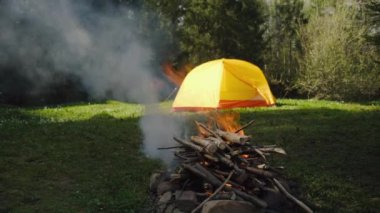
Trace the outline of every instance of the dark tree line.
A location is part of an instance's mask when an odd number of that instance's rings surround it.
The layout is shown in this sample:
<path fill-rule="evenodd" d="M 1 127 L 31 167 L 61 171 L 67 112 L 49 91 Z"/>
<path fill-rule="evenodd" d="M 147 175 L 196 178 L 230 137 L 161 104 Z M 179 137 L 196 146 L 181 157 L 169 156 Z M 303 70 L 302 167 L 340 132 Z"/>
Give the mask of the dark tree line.
<path fill-rule="evenodd" d="M 177 67 L 187 64 L 197 65 L 203 62 L 218 58 L 240 58 L 259 65 L 264 71 L 277 97 L 312 97 L 340 100 L 371 100 L 379 98 L 380 88 L 379 48 L 380 34 L 379 24 L 380 4 L 379 0 L 363 1 L 353 1 L 349 4 L 342 0 L 278 0 L 266 1 L 238 0 L 234 1 L 200 0 L 149 0 L 145 1 L 131 0 L 85 0 L 97 13 L 124 12 L 128 9 L 130 22 L 137 24 L 136 35 L 154 49 L 151 65 L 159 67 L 161 63 L 169 61 Z M 74 74 L 66 74 L 57 68 L 48 84 L 44 85 L 43 92 L 33 94 L 30 88 L 36 86 L 21 71 L 26 67 L 17 58 L 22 56 L 12 56 L 2 54 L 0 58 L 0 103 L 56 103 L 89 99 L 88 94 L 79 77 Z M 49 67 L 49 56 L 42 53 L 35 60 Z M 22 25 L 17 25 L 25 30 L 25 36 L 30 36 L 29 27 L 27 21 Z M 1 4 L 7 0 L 0 0 L 0 18 L 8 14 L 1 10 Z M 46 41 L 37 35 L 35 41 L 45 45 Z M 2 49 L 7 48 L 6 44 L 0 43 Z"/>

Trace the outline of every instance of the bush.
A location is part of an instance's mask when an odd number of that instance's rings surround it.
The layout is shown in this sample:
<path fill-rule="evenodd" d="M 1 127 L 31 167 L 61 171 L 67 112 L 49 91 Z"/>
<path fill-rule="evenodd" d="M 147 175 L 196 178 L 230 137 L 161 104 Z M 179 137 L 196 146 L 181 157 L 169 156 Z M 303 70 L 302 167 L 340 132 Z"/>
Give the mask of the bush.
<path fill-rule="evenodd" d="M 337 4 L 335 10 L 329 10 L 329 13 L 315 13 L 310 16 L 309 23 L 301 29 L 301 37 L 304 54 L 300 72 L 295 84 L 299 90 L 311 97 L 341 100 L 351 100 L 370 99 L 376 96 L 380 89 L 380 69 L 379 64 L 375 62 L 377 55 L 374 47 L 367 43 L 364 37 L 367 28 L 365 23 L 361 17 L 361 10 L 357 5 L 353 5 Z"/>

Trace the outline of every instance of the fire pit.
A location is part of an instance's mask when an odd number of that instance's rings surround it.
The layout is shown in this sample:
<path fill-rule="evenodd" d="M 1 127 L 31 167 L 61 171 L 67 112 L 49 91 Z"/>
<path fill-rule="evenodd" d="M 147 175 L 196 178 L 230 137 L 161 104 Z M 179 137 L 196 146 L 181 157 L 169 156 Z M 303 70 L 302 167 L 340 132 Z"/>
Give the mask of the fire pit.
<path fill-rule="evenodd" d="M 267 157 L 273 154 L 286 155 L 285 150 L 275 145 L 261 145 L 253 144 L 251 137 L 244 134 L 243 129 L 251 125 L 253 121 L 241 127 L 226 125 L 215 117 L 212 122 L 207 125 L 199 122 L 195 122 L 200 134 L 189 137 L 189 139 L 173 138 L 180 145 L 173 147 L 164 147 L 160 149 L 176 149 L 174 154 L 179 164 L 173 171 L 154 173 L 151 177 L 150 188 L 155 206 L 155 212 L 161 213 L 184 212 L 200 212 L 204 213 L 221 212 L 292 212 L 302 209 L 306 212 L 313 212 L 309 207 L 292 195 L 294 191 L 291 183 L 284 178 L 281 171 L 284 167 L 275 167 L 270 165 Z"/>

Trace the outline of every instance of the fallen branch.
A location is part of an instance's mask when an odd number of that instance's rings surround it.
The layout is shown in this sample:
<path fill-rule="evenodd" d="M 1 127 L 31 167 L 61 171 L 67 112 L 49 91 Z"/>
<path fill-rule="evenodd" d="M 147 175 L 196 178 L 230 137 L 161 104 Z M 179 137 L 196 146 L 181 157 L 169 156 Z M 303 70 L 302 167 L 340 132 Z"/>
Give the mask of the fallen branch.
<path fill-rule="evenodd" d="M 242 135 L 236 134 L 238 133 L 228 132 L 217 129 L 216 132 L 219 136 L 232 143 L 243 145 L 251 139 L 249 136 Z"/>
<path fill-rule="evenodd" d="M 219 186 L 222 182 L 218 179 L 210 172 L 199 164 L 197 163 L 192 166 L 187 164 L 183 164 L 183 167 L 191 172 L 196 175 L 204 179 L 210 183 L 214 186 Z"/>
<path fill-rule="evenodd" d="M 282 187 L 282 184 L 275 178 L 273 178 L 273 180 L 275 184 L 280 190 L 280 191 L 284 193 L 286 197 L 287 197 L 291 200 L 293 201 L 303 209 L 306 211 L 304 212 L 313 213 L 313 211 L 306 205 L 301 201 L 296 198 L 287 191 L 283 185 Z"/>
<path fill-rule="evenodd" d="M 264 160 L 266 163 L 267 161 L 267 160 L 264 154 L 261 150 L 255 148 L 254 150 L 253 148 L 254 152 L 255 152 L 261 156 Z"/>
<path fill-rule="evenodd" d="M 262 208 L 266 208 L 267 207 L 267 203 L 265 201 L 258 198 L 254 196 L 252 196 L 244 192 L 237 189 L 232 189 L 236 194 L 245 200 L 249 201 L 258 206 Z"/>
<path fill-rule="evenodd" d="M 260 151 L 265 152 L 272 152 L 280 154 L 287 155 L 286 151 L 283 149 L 279 147 L 261 147 L 263 148 L 258 148 Z"/>
<path fill-rule="evenodd" d="M 208 153 L 213 154 L 216 150 L 217 149 L 215 145 L 215 147 L 205 146 L 207 147 L 202 147 L 190 142 L 188 142 L 184 140 L 178 139 L 180 138 L 173 137 L 174 140 L 181 144 L 191 148 L 199 152 L 204 152 Z"/>
<path fill-rule="evenodd" d="M 191 213 L 195 213 L 196 212 L 207 202 L 220 192 L 231 178 L 233 173 L 233 169 L 229 174 L 225 181 L 219 186 L 219 188 L 214 191 L 212 195 L 211 195 L 200 204 L 193 210 L 192 211 Z"/>
<path fill-rule="evenodd" d="M 184 147 L 182 146 L 173 146 L 169 147 L 162 147 L 156 148 L 159 150 L 171 149 L 182 148 Z"/>
<path fill-rule="evenodd" d="M 237 133 L 251 125 L 256 121 L 252 120 L 251 121 L 244 125 L 242 127 L 235 131 L 235 133 Z"/>
<path fill-rule="evenodd" d="M 208 128 L 203 124 L 199 122 L 195 121 L 196 125 L 200 126 L 202 128 L 211 134 L 215 137 L 222 140 L 222 138 L 217 134 L 213 131 Z"/>
<path fill-rule="evenodd" d="M 218 148 L 216 144 L 215 143 L 211 141 L 198 136 L 191 136 L 191 141 L 200 145 L 210 153 L 211 153 L 211 154 L 216 152 Z"/>
<path fill-rule="evenodd" d="M 262 176 L 270 178 L 272 178 L 276 176 L 277 175 L 272 172 L 263 170 L 264 169 L 259 169 L 251 167 L 246 167 L 246 169 L 247 171 L 256 175 Z"/>
<path fill-rule="evenodd" d="M 221 138 L 209 137 L 206 139 L 210 140 L 215 143 L 220 150 L 223 150 L 227 148 L 227 145 Z"/>

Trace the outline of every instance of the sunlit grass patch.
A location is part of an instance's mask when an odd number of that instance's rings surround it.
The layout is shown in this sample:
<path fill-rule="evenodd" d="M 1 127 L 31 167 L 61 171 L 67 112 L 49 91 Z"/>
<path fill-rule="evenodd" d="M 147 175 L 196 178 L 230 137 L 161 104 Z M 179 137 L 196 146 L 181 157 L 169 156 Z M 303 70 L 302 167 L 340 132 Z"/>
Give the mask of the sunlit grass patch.
<path fill-rule="evenodd" d="M 149 174 L 163 166 L 160 162 L 146 158 L 141 149 L 143 137 L 139 125 L 139 120 L 145 111 L 145 106 L 114 101 L 102 103 L 84 103 L 51 107 L 27 108 L 0 107 L 0 211 L 22 212 L 29 211 L 54 212 L 95 212 L 102 211 L 109 212 L 138 211 L 144 207 L 148 194 Z M 288 151 L 288 157 L 276 159 L 275 163 L 286 166 L 286 175 L 300 184 L 303 199 L 312 204 L 314 208 L 323 212 L 374 211 L 380 208 L 380 195 L 378 162 L 380 162 L 380 106 L 378 102 L 360 103 L 347 103 L 328 101 L 279 99 L 277 107 L 261 108 L 245 108 L 233 110 L 240 112 L 241 124 L 255 119 L 255 124 L 246 129 L 246 134 L 253 134 L 253 143 L 264 144 L 278 144 Z M 160 103 L 162 111 L 170 113 L 171 102 Z"/>

